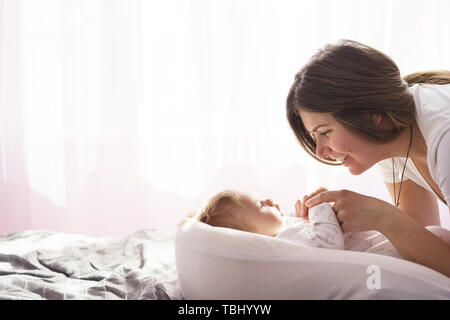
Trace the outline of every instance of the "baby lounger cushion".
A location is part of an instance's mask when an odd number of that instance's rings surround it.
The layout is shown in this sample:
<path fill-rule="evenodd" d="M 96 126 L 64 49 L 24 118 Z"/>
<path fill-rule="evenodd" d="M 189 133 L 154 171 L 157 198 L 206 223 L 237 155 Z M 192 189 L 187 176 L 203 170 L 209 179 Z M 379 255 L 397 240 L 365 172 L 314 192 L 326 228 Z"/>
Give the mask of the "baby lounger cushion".
<path fill-rule="evenodd" d="M 238 300 L 275 299 L 450 299 L 450 278 L 427 267 L 398 258 L 372 253 L 310 247 L 278 238 L 231 229 L 211 226 L 193 219 L 189 219 L 177 229 L 175 243 L 176 265 L 180 286 L 185 299 L 233 299 Z"/>

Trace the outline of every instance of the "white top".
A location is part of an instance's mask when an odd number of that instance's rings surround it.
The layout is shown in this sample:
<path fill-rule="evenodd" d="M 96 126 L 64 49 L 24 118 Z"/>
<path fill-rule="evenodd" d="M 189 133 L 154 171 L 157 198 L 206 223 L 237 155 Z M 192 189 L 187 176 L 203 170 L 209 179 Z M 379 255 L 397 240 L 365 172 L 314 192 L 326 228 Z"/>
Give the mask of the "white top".
<path fill-rule="evenodd" d="M 287 240 L 313 247 L 337 249 L 345 249 L 343 232 L 335 214 L 330 204 L 328 203 L 322 203 L 309 209 L 309 221 L 306 219 L 298 217 L 285 217 L 285 229 L 276 236 L 278 238 Z"/>
<path fill-rule="evenodd" d="M 432 178 L 439 187 L 445 201 L 450 205 L 450 84 L 445 85 L 415 84 L 410 89 L 413 94 L 416 106 L 416 121 L 427 145 L 427 161 L 430 174 Z M 413 163 L 409 158 L 404 173 L 404 180 L 410 179 L 420 186 L 434 194 L 436 198 L 441 199 L 428 184 Z M 393 183 L 392 170 L 392 159 L 385 159 L 378 163 L 382 175 L 385 182 Z M 401 174 L 405 162 L 405 158 L 399 157 L 394 158 L 396 177 L 396 182 L 400 182 Z"/>

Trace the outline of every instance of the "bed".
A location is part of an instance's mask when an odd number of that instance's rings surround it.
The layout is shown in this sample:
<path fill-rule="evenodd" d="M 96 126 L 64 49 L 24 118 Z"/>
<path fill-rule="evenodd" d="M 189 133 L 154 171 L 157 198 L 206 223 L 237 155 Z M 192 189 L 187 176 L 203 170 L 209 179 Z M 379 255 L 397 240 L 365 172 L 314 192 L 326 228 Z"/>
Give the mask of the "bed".
<path fill-rule="evenodd" d="M 174 235 L 156 230 L 140 230 L 121 238 L 98 238 L 77 234 L 31 230 L 0 236 L 0 299 L 25 299 L 29 300 L 44 299 L 54 300 L 65 299 L 102 300 L 125 299 L 136 300 L 140 299 L 155 300 L 182 299 L 178 286 L 174 255 Z"/>
<path fill-rule="evenodd" d="M 375 252 L 378 244 L 384 241 L 380 235 L 365 237 L 368 241 L 356 241 L 354 248 L 360 252 L 306 247 L 280 239 L 224 228 L 216 228 L 197 221 L 184 224 L 174 234 L 151 229 L 139 230 L 125 237 L 109 238 L 97 238 L 79 234 L 33 230 L 14 233 L 0 236 L 0 299 L 99 300 L 127 299 L 172 300 L 224 300 L 339 299 L 450 299 L 450 279 L 431 269 L 398 258 L 365 252 L 370 243 Z M 378 267 L 381 275 L 380 288 L 369 286 L 373 266 Z M 450 231 L 443 229 L 449 236 Z"/>

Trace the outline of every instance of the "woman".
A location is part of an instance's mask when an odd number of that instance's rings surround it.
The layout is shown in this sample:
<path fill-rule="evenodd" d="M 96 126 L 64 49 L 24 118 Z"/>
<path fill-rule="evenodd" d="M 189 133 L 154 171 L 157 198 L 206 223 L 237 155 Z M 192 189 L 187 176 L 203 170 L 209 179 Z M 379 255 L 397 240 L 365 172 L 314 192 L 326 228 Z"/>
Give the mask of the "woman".
<path fill-rule="evenodd" d="M 450 277 L 450 245 L 427 230 L 424 226 L 440 224 L 438 200 L 450 206 L 450 71 L 416 73 L 402 79 L 397 66 L 388 56 L 366 45 L 350 40 L 342 40 L 336 44 L 324 46 L 297 74 L 287 99 L 287 116 L 291 127 L 300 143 L 309 154 L 319 161 L 328 164 L 346 166 L 351 174 L 358 175 L 377 164 L 382 172 L 385 183 L 394 201 L 394 206 L 381 200 L 345 190 L 331 191 L 320 189 L 303 199 L 301 206 L 301 216 L 307 216 L 308 208 L 323 202 L 334 202 L 333 206 L 344 232 L 375 230 L 385 235 L 405 259 L 430 267 Z"/>

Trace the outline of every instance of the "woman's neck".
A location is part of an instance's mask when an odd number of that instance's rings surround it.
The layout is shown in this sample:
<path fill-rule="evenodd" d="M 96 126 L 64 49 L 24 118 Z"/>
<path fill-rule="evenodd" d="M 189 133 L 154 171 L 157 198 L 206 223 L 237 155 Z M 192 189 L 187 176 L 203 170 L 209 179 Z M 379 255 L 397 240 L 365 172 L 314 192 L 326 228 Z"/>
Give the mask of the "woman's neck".
<path fill-rule="evenodd" d="M 427 145 L 425 140 L 415 119 L 413 120 L 412 127 L 413 136 L 412 139 L 412 144 L 410 152 L 410 157 L 419 160 L 417 161 L 425 160 L 426 162 L 427 156 Z"/>
<path fill-rule="evenodd" d="M 418 161 L 426 161 L 427 153 L 427 146 L 424 138 L 416 121 L 417 120 L 413 120 L 412 127 L 412 141 L 411 148 L 409 151 L 409 157 L 414 159 Z M 389 155 L 385 158 L 398 157 L 406 157 L 411 139 L 411 131 L 408 125 L 400 134 L 390 145 L 388 151 Z"/>

